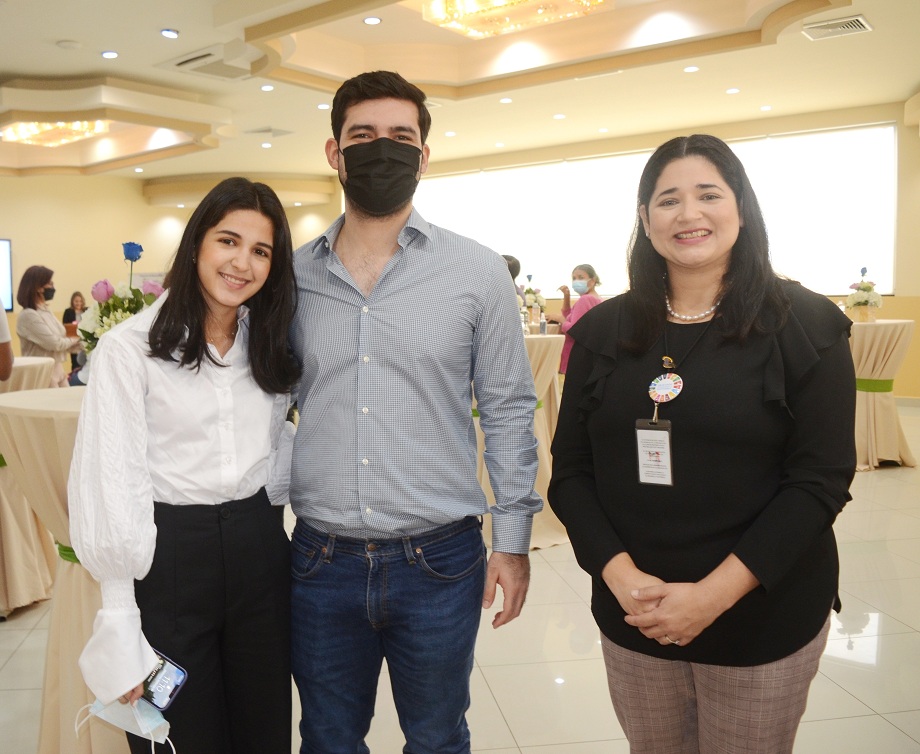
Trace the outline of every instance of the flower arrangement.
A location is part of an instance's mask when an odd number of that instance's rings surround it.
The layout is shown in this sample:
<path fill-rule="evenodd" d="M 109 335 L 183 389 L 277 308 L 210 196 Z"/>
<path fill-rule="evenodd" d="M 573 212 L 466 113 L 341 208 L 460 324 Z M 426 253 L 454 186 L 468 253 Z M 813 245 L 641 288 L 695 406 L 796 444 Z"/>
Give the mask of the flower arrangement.
<path fill-rule="evenodd" d="M 846 308 L 850 309 L 855 307 L 866 306 L 881 308 L 882 304 L 881 296 L 875 290 L 875 286 L 874 282 L 866 281 L 867 268 L 863 267 L 860 272 L 861 276 L 861 280 L 848 286 L 854 291 L 846 297 Z"/>
<path fill-rule="evenodd" d="M 546 299 L 540 294 L 541 289 L 531 287 L 532 275 L 527 275 L 528 286 L 525 289 L 523 293 L 523 301 L 525 306 L 529 309 L 535 304 L 539 306 L 541 311 L 545 311 Z"/>
<path fill-rule="evenodd" d="M 131 272 L 128 283 L 121 283 L 116 287 L 107 279 L 100 280 L 91 288 L 91 296 L 94 302 L 83 314 L 78 327 L 78 334 L 83 342 L 85 351 L 88 355 L 96 346 L 102 335 L 116 325 L 149 306 L 163 293 L 162 285 L 153 281 L 144 281 L 140 289 L 133 287 L 133 263 L 140 258 L 143 248 L 138 244 L 131 242 L 123 244 L 125 260 L 131 264 Z"/>

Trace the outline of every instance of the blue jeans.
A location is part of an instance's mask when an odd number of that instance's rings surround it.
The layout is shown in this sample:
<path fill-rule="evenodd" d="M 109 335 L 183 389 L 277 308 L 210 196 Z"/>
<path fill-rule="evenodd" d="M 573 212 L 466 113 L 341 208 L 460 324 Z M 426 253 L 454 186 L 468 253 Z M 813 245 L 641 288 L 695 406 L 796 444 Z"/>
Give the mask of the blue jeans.
<path fill-rule="evenodd" d="M 465 715 L 470 703 L 469 685 L 485 580 L 485 551 L 478 519 L 469 518 L 414 537 L 391 540 L 359 540 L 323 534 L 298 520 L 292 540 L 292 671 L 301 697 L 301 754 L 366 754 L 370 751 L 364 741 L 371 724 L 382 660 L 386 658 L 399 721 L 406 740 L 403 754 L 460 754 L 470 752 L 470 737 Z"/>

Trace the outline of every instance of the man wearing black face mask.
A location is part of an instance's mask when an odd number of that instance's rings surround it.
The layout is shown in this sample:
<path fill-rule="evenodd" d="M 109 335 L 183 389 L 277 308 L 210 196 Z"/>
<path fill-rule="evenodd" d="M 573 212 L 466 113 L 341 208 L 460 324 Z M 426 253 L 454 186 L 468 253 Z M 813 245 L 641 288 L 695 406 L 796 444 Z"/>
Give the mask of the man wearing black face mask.
<path fill-rule="evenodd" d="M 408 752 L 470 752 L 466 718 L 475 639 L 482 609 L 491 607 L 499 584 L 504 596 L 491 624 L 498 628 L 520 614 L 529 582 L 528 552 L 532 517 L 543 505 L 533 488 L 537 466 L 532 417 L 536 402 L 512 283 L 503 257 L 475 242 L 427 223 L 412 207 L 412 196 L 428 164 L 430 119 L 423 92 L 395 73 L 374 71 L 345 82 L 335 96 L 332 112 L 333 137 L 326 144 L 327 161 L 338 173 L 345 195 L 345 213 L 322 235 L 296 252 L 298 308 L 290 339 L 304 370 L 297 399 L 301 414 L 294 451 L 291 498 L 298 520 L 292 543 L 292 664 L 302 703 L 302 753 L 365 752 L 381 665 L 385 657 Z M 485 458 L 497 504 L 490 510 L 476 476 L 476 440 L 471 410 L 474 391 L 486 441 Z M 486 561 L 479 516 L 493 514 L 492 556 Z"/>

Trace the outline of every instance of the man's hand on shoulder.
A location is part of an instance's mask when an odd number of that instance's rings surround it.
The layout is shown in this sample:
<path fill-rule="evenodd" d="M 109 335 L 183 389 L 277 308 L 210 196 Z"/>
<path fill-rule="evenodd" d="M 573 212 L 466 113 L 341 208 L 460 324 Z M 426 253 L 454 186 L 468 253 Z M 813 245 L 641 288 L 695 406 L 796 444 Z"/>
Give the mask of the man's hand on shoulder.
<path fill-rule="evenodd" d="M 484 610 L 490 608 L 495 600 L 497 584 L 501 586 L 503 594 L 502 610 L 495 614 L 492 623 L 494 629 L 511 621 L 519 615 L 524 604 L 530 581 L 530 563 L 528 554 L 516 554 L 493 552 L 488 561 L 484 596 L 482 605 Z"/>

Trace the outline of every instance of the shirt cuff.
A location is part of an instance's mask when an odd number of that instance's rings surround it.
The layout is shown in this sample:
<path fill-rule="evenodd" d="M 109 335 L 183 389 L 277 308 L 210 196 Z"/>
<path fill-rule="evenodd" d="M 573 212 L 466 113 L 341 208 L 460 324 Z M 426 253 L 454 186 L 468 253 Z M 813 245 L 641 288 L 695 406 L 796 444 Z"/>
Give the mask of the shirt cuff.
<path fill-rule="evenodd" d="M 79 666 L 88 687 L 105 706 L 143 682 L 156 665 L 159 659 L 143 635 L 139 608 L 127 609 L 100 609 L 95 618 L 92 635 L 79 658 Z"/>
<path fill-rule="evenodd" d="M 515 515 L 492 508 L 492 551 L 513 554 L 528 554 L 530 545 L 533 520 L 532 515 Z"/>
<path fill-rule="evenodd" d="M 114 610 L 137 609 L 133 579 L 126 579 L 122 580 L 106 580 L 100 582 L 103 608 L 109 610 Z"/>

